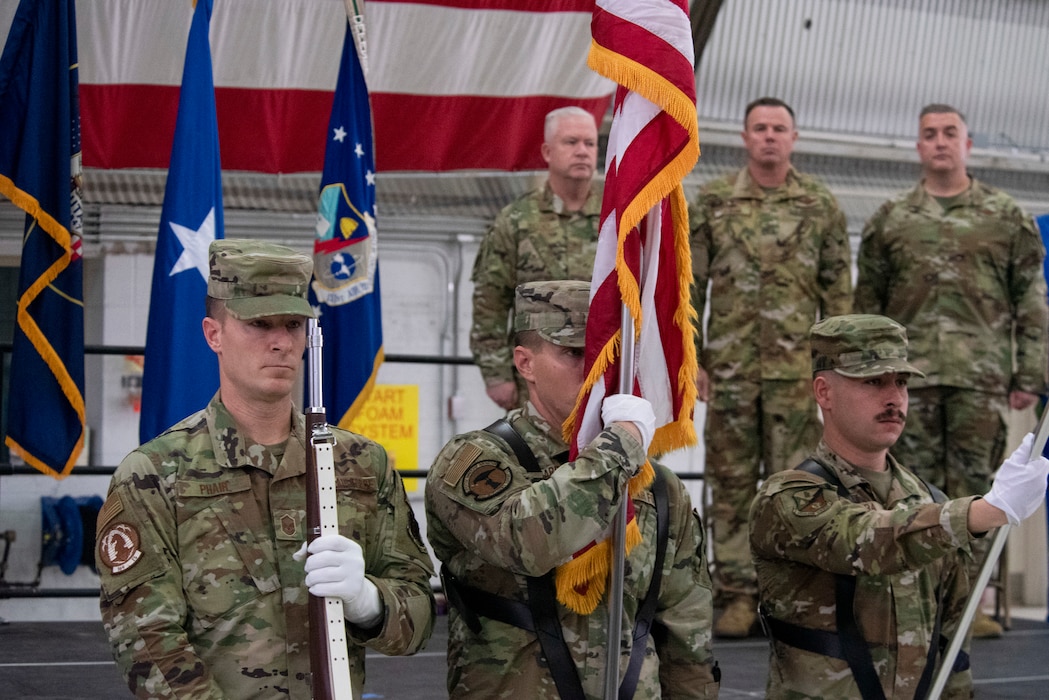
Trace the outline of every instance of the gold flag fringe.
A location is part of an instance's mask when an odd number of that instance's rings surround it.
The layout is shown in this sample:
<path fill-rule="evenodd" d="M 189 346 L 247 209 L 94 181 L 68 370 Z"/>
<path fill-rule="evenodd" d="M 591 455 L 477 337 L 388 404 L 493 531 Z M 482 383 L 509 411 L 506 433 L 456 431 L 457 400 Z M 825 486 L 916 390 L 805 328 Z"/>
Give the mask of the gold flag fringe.
<path fill-rule="evenodd" d="M 679 299 L 674 321 L 681 333 L 684 359 L 676 380 L 683 402 L 675 421 L 657 429 L 649 452 L 656 455 L 697 442 L 691 413 L 697 396 L 696 381 L 698 373 L 695 350 L 694 325 L 697 315 L 690 301 L 691 267 L 687 207 L 681 182 L 694 166 L 700 154 L 695 106 L 691 99 L 659 73 L 592 41 L 587 64 L 597 72 L 647 99 L 669 114 L 688 132 L 690 138 L 665 167 L 649 181 L 621 213 L 617 234 L 617 277 L 623 302 L 633 318 L 635 334 L 639 335 L 642 321 L 638 282 L 626 265 L 623 254 L 624 240 L 657 203 L 669 196 L 674 222 L 675 251 L 679 277 Z M 605 592 L 611 564 L 611 546 L 606 538 L 558 568 L 556 574 L 557 599 L 578 614 L 589 615 L 595 610 Z M 569 440 L 583 399 L 602 378 L 618 355 L 622 339 L 620 331 L 607 342 L 592 366 L 571 414 L 563 427 L 565 439 Z M 629 483 L 629 497 L 633 498 L 650 486 L 655 472 L 648 461 Z M 642 539 L 636 521 L 628 522 L 624 545 L 627 555 Z"/>
<path fill-rule="evenodd" d="M 594 611 L 605 593 L 612 555 L 611 546 L 607 538 L 597 543 L 581 555 L 559 566 L 555 575 L 557 598 L 562 604 L 577 614 L 588 615 Z M 629 497 L 633 499 L 650 486 L 654 479 L 654 470 L 650 462 L 646 461 L 642 468 L 629 482 Z M 627 525 L 624 547 L 626 555 L 643 540 L 636 520 L 631 519 Z"/>

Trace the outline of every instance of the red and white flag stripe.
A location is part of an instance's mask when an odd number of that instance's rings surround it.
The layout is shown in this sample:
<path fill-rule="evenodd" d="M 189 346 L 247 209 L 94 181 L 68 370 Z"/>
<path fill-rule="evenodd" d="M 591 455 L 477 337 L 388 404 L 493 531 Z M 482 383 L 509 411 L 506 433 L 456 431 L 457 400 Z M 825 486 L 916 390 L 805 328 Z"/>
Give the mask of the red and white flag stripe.
<path fill-rule="evenodd" d="M 630 309 L 636 333 L 634 362 L 639 393 L 653 403 L 659 427 L 652 451 L 658 453 L 696 441 L 691 416 L 695 398 L 696 361 L 692 336 L 692 312 L 687 291 L 692 272 L 688 244 L 687 208 L 680 182 L 695 164 L 698 154 L 692 45 L 686 4 L 682 1 L 598 0 L 593 23 L 594 48 L 590 57 L 595 68 L 619 81 L 607 150 L 605 196 L 592 284 L 587 336 L 588 397 L 581 401 L 582 413 L 575 438 L 575 449 L 585 446 L 600 430 L 600 399 L 617 390 L 621 307 Z"/>
<path fill-rule="evenodd" d="M 593 0 L 453 0 L 414 2 L 395 0 L 370 0 L 367 5 L 370 62 L 374 70 L 368 75 L 374 111 L 379 170 L 529 169 L 545 167 L 540 154 L 544 116 L 550 110 L 572 104 L 589 110 L 600 124 L 615 85 L 586 66 Z"/>
<path fill-rule="evenodd" d="M 699 153 L 690 26 L 685 0 L 598 0 L 592 23 L 591 66 L 618 83 L 606 158 L 606 179 L 597 252 L 592 280 L 585 352 L 586 379 L 577 404 L 570 446 L 573 457 L 602 430 L 601 404 L 605 396 L 619 391 L 623 359 L 623 326 L 634 332 L 632 392 L 648 399 L 655 410 L 657 430 L 649 453 L 656 454 L 696 443 L 692 414 L 696 397 L 697 366 L 693 338 L 694 311 L 690 302 L 691 265 L 687 205 L 680 182 L 694 166 Z M 587 546 L 557 570 L 558 600 L 582 615 L 594 611 L 607 585 L 611 549 L 607 539 Z M 626 499 L 628 526 L 623 546 L 629 551 L 641 538 L 633 518 L 632 499 Z M 650 484 L 654 472 L 648 465 L 630 483 L 631 497 Z M 623 308 L 628 310 L 632 323 L 622 324 Z"/>
<path fill-rule="evenodd" d="M 218 0 L 215 4 L 210 30 L 222 165 L 224 169 L 269 172 L 321 171 L 325 138 L 337 75 L 346 11 L 342 0 L 278 0 L 272 1 Z M 191 0 L 81 0 L 77 3 L 83 155 L 85 166 L 101 168 L 166 168 L 170 155 L 192 5 Z"/>
<path fill-rule="evenodd" d="M 543 116 L 554 108 L 574 103 L 603 119 L 615 84 L 586 67 L 592 0 L 367 0 L 365 11 L 367 58 L 379 171 L 545 168 L 540 153 Z M 223 169 L 278 173 L 322 170 L 325 136 L 337 75 L 346 9 L 342 0 L 216 0 L 210 31 Z M 186 40 L 192 9 L 192 0 L 77 0 L 84 164 L 96 168 L 166 168 L 170 154 Z M 0 11 L 0 41 L 8 30 Z"/>

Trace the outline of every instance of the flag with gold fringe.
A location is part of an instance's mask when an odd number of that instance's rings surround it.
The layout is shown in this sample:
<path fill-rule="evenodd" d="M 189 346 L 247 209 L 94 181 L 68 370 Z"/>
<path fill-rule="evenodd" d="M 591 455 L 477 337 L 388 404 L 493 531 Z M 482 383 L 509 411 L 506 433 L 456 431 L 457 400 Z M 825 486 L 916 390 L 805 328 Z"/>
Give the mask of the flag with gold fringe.
<path fill-rule="evenodd" d="M 349 429 L 371 394 L 384 358 L 376 216 L 375 167 L 371 110 L 364 69 L 363 17 L 359 14 L 347 18 L 339 72 L 327 133 L 314 245 L 314 275 L 309 294 L 324 337 L 321 360 L 322 393 L 334 425 Z"/>
<path fill-rule="evenodd" d="M 573 457 L 602 430 L 601 400 L 618 391 L 622 346 L 622 308 L 628 309 L 633 322 L 633 392 L 651 401 L 658 426 L 649 453 L 655 455 L 696 443 L 692 418 L 696 395 L 697 366 L 693 338 L 695 315 L 688 296 L 691 273 L 687 204 L 680 181 L 693 169 L 699 155 L 691 29 L 685 0 L 597 0 L 592 22 L 593 38 L 588 63 L 594 70 L 618 83 L 606 156 L 606 180 L 586 335 L 584 384 L 574 412 L 566 424 Z M 580 614 L 591 614 L 605 593 L 612 552 L 607 539 L 590 544 L 557 570 L 558 600 Z M 627 552 L 640 541 L 631 499 L 626 500 L 628 523 L 624 545 Z M 649 487 L 655 473 L 649 463 L 629 483 L 631 497 Z"/>
<path fill-rule="evenodd" d="M 15 12 L 0 62 L 0 192 L 26 212 L 10 373 L 8 420 L 6 444 L 35 469 L 60 479 L 69 474 L 83 449 L 85 435 L 84 372 L 84 310 L 82 288 L 82 248 L 81 157 L 75 5 L 73 0 L 21 0 Z"/>

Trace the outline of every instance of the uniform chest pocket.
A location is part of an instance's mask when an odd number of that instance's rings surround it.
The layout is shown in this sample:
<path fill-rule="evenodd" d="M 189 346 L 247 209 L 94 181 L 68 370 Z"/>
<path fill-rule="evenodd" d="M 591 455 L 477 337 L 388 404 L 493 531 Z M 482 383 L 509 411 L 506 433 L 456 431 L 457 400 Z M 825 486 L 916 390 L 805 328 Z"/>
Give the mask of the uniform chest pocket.
<path fill-rule="evenodd" d="M 256 532 L 241 514 L 213 503 L 201 509 L 179 525 L 180 557 L 183 575 L 183 586 L 191 613 L 198 618 L 198 623 L 206 628 L 216 623 L 220 618 L 266 594 L 279 590 L 280 584 L 275 564 L 273 543 Z"/>

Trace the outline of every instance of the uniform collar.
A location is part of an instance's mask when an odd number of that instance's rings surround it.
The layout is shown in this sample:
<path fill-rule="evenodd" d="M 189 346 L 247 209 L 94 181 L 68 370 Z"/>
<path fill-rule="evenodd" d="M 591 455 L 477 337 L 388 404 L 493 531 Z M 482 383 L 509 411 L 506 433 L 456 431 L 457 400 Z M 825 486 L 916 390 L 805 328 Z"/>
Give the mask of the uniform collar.
<path fill-rule="evenodd" d="M 564 440 L 560 426 L 553 426 L 544 418 L 539 413 L 530 400 L 526 404 L 520 411 L 522 416 L 526 418 L 536 429 L 544 434 L 547 438 L 558 446 L 568 447 Z"/>
<path fill-rule="evenodd" d="M 815 455 L 817 460 L 836 475 L 846 489 L 852 491 L 858 487 L 866 490 L 873 500 L 877 500 L 874 490 L 856 467 L 835 453 L 821 440 Z M 915 476 L 901 466 L 892 455 L 887 454 L 887 466 L 893 477 L 889 492 L 888 500 L 882 507 L 890 508 L 902 499 L 924 492 Z"/>
<path fill-rule="evenodd" d="M 205 415 L 212 443 L 216 466 L 219 471 L 237 468 L 254 467 L 279 478 L 303 474 L 305 470 L 304 454 L 305 448 L 305 417 L 294 406 L 289 417 L 292 429 L 284 450 L 284 454 L 279 463 L 273 454 L 264 446 L 252 441 L 238 431 L 234 420 L 222 402 L 218 391 L 209 403 Z"/>
<path fill-rule="evenodd" d="M 925 191 L 923 178 L 917 185 L 906 197 L 906 203 L 908 207 L 916 211 L 927 211 L 936 216 L 940 216 L 944 210 L 937 198 Z M 955 200 L 956 206 L 977 207 L 982 198 L 981 191 L 975 178 L 969 175 L 970 183 L 967 189 L 951 198 Z"/>
<path fill-rule="evenodd" d="M 603 190 L 597 179 L 591 181 L 591 185 L 589 195 L 580 212 L 565 212 L 563 200 L 555 194 L 547 181 L 540 192 L 538 204 L 541 211 L 553 213 L 559 215 L 575 214 L 580 213 L 587 216 L 600 216 Z"/>
<path fill-rule="evenodd" d="M 752 177 L 748 167 L 742 168 L 735 181 L 732 193 L 732 198 L 763 199 L 767 198 L 794 197 L 800 193 L 800 173 L 791 165 L 788 170 L 784 183 L 778 187 L 768 191 L 756 182 Z"/>

